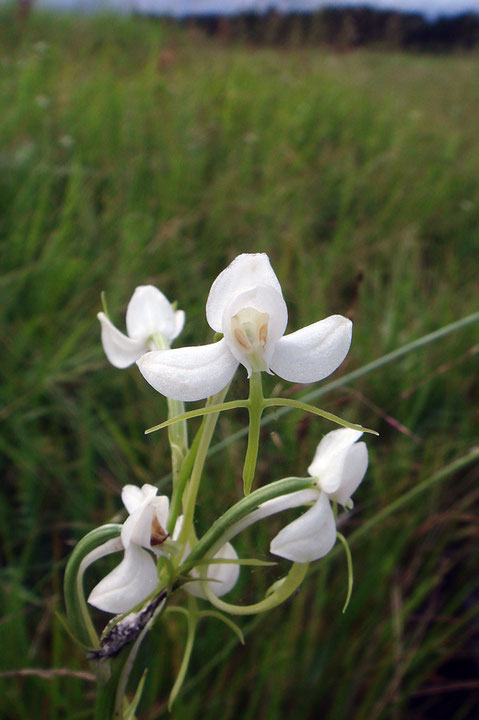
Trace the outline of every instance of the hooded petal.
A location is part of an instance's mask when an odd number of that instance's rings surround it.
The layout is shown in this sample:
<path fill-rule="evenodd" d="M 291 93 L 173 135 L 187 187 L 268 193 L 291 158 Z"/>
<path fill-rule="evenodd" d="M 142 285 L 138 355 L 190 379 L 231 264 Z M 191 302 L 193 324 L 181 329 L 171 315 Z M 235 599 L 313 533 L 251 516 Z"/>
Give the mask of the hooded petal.
<path fill-rule="evenodd" d="M 361 436 L 363 432 L 347 428 L 344 428 L 332 431 L 325 435 L 318 445 L 312 462 L 308 469 L 308 473 L 313 477 L 318 478 L 320 488 L 325 492 L 329 494 L 336 492 L 341 486 L 343 476 L 349 451 L 354 444 Z"/>
<path fill-rule="evenodd" d="M 347 452 L 340 484 L 337 491 L 329 494 L 330 499 L 344 506 L 346 506 L 352 495 L 361 482 L 366 472 L 368 465 L 368 452 L 366 444 L 363 441 L 352 446 Z"/>
<path fill-rule="evenodd" d="M 126 549 L 124 558 L 118 566 L 94 587 L 88 598 L 90 604 L 104 611 L 117 614 L 129 611 L 154 591 L 158 583 L 156 565 L 148 552 L 132 544 Z"/>
<path fill-rule="evenodd" d="M 218 597 L 227 594 L 234 586 L 238 580 L 240 568 L 238 564 L 210 564 L 206 566 L 202 566 L 202 572 L 211 582 L 208 583 L 211 590 Z M 238 557 L 236 551 L 230 543 L 226 543 L 215 555 L 214 558 L 229 560 L 236 560 Z M 200 582 L 196 582 L 187 583 L 182 587 L 190 594 L 205 599 L 207 599 Z M 190 574 L 195 577 L 200 577 L 200 573 L 196 570 L 192 570 Z"/>
<path fill-rule="evenodd" d="M 141 339 L 131 339 L 119 331 L 111 322 L 103 312 L 99 312 L 97 316 L 101 324 L 101 337 L 104 351 L 110 363 L 117 368 L 125 368 L 137 361 L 147 348 L 145 342 Z"/>
<path fill-rule="evenodd" d="M 342 363 L 348 352 L 350 346 L 352 334 L 352 322 L 341 315 L 334 315 L 281 338 L 276 344 L 274 353 L 270 363 L 270 368 L 280 377 L 291 382 L 306 383 L 318 381 L 328 376 Z"/>
<path fill-rule="evenodd" d="M 336 527 L 334 515 L 326 493 L 321 493 L 318 499 L 312 508 L 281 530 L 271 543 L 270 552 L 295 562 L 310 562 L 326 555 L 332 548 L 336 539 Z"/>
<path fill-rule="evenodd" d="M 145 342 L 154 333 L 160 333 L 170 340 L 174 337 L 177 326 L 175 312 L 171 304 L 162 292 L 153 286 L 138 286 L 134 292 L 127 307 L 126 318 L 126 324 L 128 335 L 132 338 L 141 339 Z"/>
<path fill-rule="evenodd" d="M 248 375 L 251 375 L 251 360 L 247 352 L 237 340 L 233 331 L 232 318 L 243 309 L 251 309 L 268 316 L 266 323 L 266 337 L 262 355 L 265 363 L 268 368 L 277 342 L 283 335 L 286 328 L 288 317 L 286 304 L 281 293 L 270 286 L 259 285 L 236 295 L 235 295 L 225 308 L 222 320 L 222 331 L 231 353 L 248 369 Z"/>
<path fill-rule="evenodd" d="M 236 257 L 225 270 L 220 273 L 212 284 L 206 305 L 207 320 L 211 328 L 217 332 L 223 332 L 222 327 L 223 315 L 226 307 L 236 295 L 254 288 L 259 285 L 268 286 L 274 289 L 282 296 L 281 286 L 271 266 L 268 256 L 262 252 L 254 254 L 242 254 Z"/>
<path fill-rule="evenodd" d="M 169 398 L 186 401 L 200 400 L 215 394 L 225 387 L 231 380 L 239 363 L 230 352 L 224 338 L 218 342 L 209 345 L 189 347 L 170 350 L 149 352 L 141 357 L 137 363 L 140 371 L 147 381 L 159 392 Z"/>

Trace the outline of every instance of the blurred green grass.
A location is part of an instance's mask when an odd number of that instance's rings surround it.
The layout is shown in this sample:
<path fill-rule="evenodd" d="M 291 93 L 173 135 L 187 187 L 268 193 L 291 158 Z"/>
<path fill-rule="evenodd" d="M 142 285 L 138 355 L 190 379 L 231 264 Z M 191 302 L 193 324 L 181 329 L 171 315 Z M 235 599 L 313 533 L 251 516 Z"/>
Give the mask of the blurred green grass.
<path fill-rule="evenodd" d="M 209 336 L 203 306 L 212 279 L 239 252 L 267 251 L 282 283 L 293 330 L 334 312 L 350 315 L 355 323 L 353 346 L 341 373 L 350 371 L 413 339 L 477 310 L 479 231 L 479 59 L 476 55 L 435 57 L 366 52 L 336 55 L 319 48 L 260 49 L 208 40 L 185 28 L 139 19 L 34 15 L 22 25 L 3 9 L 0 26 L 0 313 L 3 343 L 0 371 L 1 529 L 4 560 L 0 669 L 61 668 L 89 670 L 57 620 L 64 562 L 76 539 L 120 510 L 119 491 L 125 483 L 155 482 L 168 473 L 166 434 L 143 437 L 143 430 L 165 417 L 165 402 L 132 370 L 117 372 L 104 360 L 96 318 L 103 289 L 118 325 L 135 285 L 154 283 L 188 312 L 182 343 L 204 343 Z M 344 557 L 321 561 L 294 601 L 253 623 L 244 648 L 238 647 L 220 624 L 203 623 L 185 688 L 172 713 L 177 718 L 275 718 L 381 719 L 472 718 L 478 709 L 477 687 L 453 693 L 451 683 L 473 679 L 478 667 L 477 520 L 478 464 L 456 474 L 380 524 L 354 545 L 356 585 L 348 612 L 340 614 L 347 586 Z M 403 493 L 478 443 L 477 325 L 472 325 L 326 396 L 321 405 L 380 431 L 380 439 L 369 439 L 370 470 L 356 498 L 356 511 L 344 529 L 346 537 Z M 9 718 L 90 718 L 94 685 L 78 677 L 17 677 L 6 679 L 0 698 L 0 715 Z M 305 472 L 317 442 L 331 427 L 293 412 L 264 429 L 258 476 L 260 482 Z M 175 616 L 153 633 L 142 653 L 153 662 L 145 691 L 144 718 L 160 717 L 180 661 L 185 627 Z M 240 495 L 243 440 L 210 459 L 199 511 L 199 530 Z M 277 567 L 267 579 L 259 571 L 243 569 L 236 599 L 249 603 L 280 573 Z M 242 538 L 242 552 L 267 558 L 272 524 Z M 245 417 L 228 415 L 219 422 L 218 440 L 243 426 Z M 232 395 L 245 394 L 246 381 L 237 375 Z M 284 394 L 300 390 L 281 383 Z"/>

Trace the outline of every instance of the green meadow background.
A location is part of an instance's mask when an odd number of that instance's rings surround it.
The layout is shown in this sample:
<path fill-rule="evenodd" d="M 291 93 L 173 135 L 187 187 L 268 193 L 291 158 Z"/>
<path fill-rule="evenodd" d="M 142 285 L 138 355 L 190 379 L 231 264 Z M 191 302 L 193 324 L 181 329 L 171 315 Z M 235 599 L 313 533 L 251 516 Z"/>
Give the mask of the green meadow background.
<path fill-rule="evenodd" d="M 2 604 L 0 628 L 0 715 L 7 720 L 91 718 L 95 688 L 87 662 L 61 625 L 63 572 L 74 543 L 95 526 L 121 516 L 120 490 L 126 483 L 158 482 L 169 493 L 167 433 L 144 436 L 143 430 L 165 418 L 166 402 L 132 369 L 117 371 L 104 359 L 96 317 L 104 289 L 114 321 L 123 329 L 125 307 L 136 285 L 153 283 L 187 312 L 181 345 L 211 341 L 203 307 L 212 280 L 240 252 L 267 251 L 283 286 L 291 331 L 335 312 L 354 320 L 353 345 L 345 363 L 322 387 L 321 407 L 378 430 L 381 436 L 367 438 L 371 465 L 342 531 L 351 541 L 356 582 L 349 609 L 341 614 L 347 587 L 346 560 L 340 549 L 314 565 L 300 592 L 288 604 L 256 619 L 239 619 L 247 638 L 243 648 L 224 625 L 208 619 L 201 626 L 184 690 L 171 715 L 179 720 L 239 719 L 472 720 L 478 713 L 479 640 L 477 570 L 479 463 L 472 455 L 478 435 L 479 56 L 406 55 L 371 49 L 342 54 L 292 44 L 274 49 L 205 38 L 196 30 L 140 19 L 35 15 L 22 23 L 5 8 L 0 15 L 0 315 L 2 346 L 0 363 Z M 325 421 L 291 411 L 264 426 L 256 483 L 305 474 L 318 440 L 333 427 Z M 142 649 L 140 662 L 150 665 L 140 717 L 144 720 L 167 717 L 166 701 L 180 663 L 185 636 L 184 617 L 173 615 L 156 626 Z M 241 469 L 246 440 L 240 436 L 209 459 L 198 511 L 198 533 L 241 495 Z M 327 386 L 390 352 L 475 312 L 475 321 L 353 379 Z M 288 566 L 281 563 L 271 570 L 243 568 L 232 601 L 253 603 Z M 283 516 L 246 532 L 235 544 L 243 555 L 269 560 L 269 541 L 286 521 Z M 247 419 L 240 411 L 220 418 L 215 444 L 243 428 Z M 268 390 L 298 398 L 310 389 L 266 378 Z M 248 392 L 242 369 L 232 385 L 232 398 Z M 108 569 L 91 571 L 89 587 Z"/>

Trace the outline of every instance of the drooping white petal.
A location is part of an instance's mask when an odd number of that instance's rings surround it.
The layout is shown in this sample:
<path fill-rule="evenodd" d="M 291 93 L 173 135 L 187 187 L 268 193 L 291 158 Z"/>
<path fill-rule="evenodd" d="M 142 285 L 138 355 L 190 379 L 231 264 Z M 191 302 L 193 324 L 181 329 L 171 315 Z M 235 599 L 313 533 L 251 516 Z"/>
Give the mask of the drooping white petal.
<path fill-rule="evenodd" d="M 146 350 L 146 343 L 141 339 L 131 339 L 119 331 L 111 322 L 103 312 L 99 312 L 97 316 L 101 324 L 101 337 L 104 351 L 110 363 L 117 368 L 125 368 L 137 361 Z"/>
<path fill-rule="evenodd" d="M 318 499 L 312 508 L 281 530 L 271 543 L 270 552 L 295 562 L 310 562 L 326 555 L 332 548 L 336 539 L 336 528 L 334 515 L 326 493 L 321 493 Z"/>
<path fill-rule="evenodd" d="M 124 559 L 118 566 L 95 586 L 89 596 L 88 601 L 91 605 L 110 613 L 123 613 L 129 611 L 154 591 L 158 583 L 156 565 L 148 552 L 132 544 L 125 551 Z"/>
<path fill-rule="evenodd" d="M 240 568 L 238 564 L 210 564 L 206 566 L 201 566 L 201 574 L 209 579 L 208 585 L 212 592 L 218 597 L 225 595 L 232 589 L 238 580 Z M 238 558 L 236 551 L 230 543 L 226 543 L 215 555 L 214 557 L 219 559 L 234 560 Z M 183 587 L 189 594 L 205 599 L 207 599 L 200 582 L 195 581 L 190 583 L 186 583 Z M 200 578 L 200 574 L 195 568 L 190 574 L 194 577 Z"/>
<path fill-rule="evenodd" d="M 288 317 L 286 304 L 281 293 L 271 286 L 260 285 L 235 295 L 225 308 L 222 320 L 222 331 L 231 353 L 248 369 L 248 375 L 252 374 L 251 359 L 247 349 L 237 340 L 232 320 L 241 311 L 245 309 L 252 309 L 267 317 L 264 322 L 265 332 L 265 342 L 261 353 L 267 369 L 273 355 L 277 341 L 282 337 L 286 328 Z"/>
<path fill-rule="evenodd" d="M 368 452 L 366 444 L 363 441 L 354 445 L 347 451 L 340 486 L 335 492 L 329 494 L 330 499 L 344 506 L 346 506 L 352 495 L 361 482 L 366 472 L 368 465 Z"/>
<path fill-rule="evenodd" d="M 270 368 L 280 377 L 291 382 L 306 383 L 318 381 L 328 376 L 342 363 L 348 352 L 351 343 L 352 331 L 352 322 L 341 315 L 334 315 L 283 337 L 276 344 L 274 353 L 270 363 Z"/>
<path fill-rule="evenodd" d="M 347 457 L 349 451 L 354 444 L 361 436 L 363 432 L 348 428 L 343 428 L 332 431 L 325 435 L 318 445 L 312 462 L 307 471 L 311 476 L 319 479 L 319 484 L 322 490 L 329 494 L 336 492 L 341 484 Z"/>
<path fill-rule="evenodd" d="M 222 327 L 223 315 L 226 307 L 236 295 L 260 285 L 271 287 L 282 295 L 281 286 L 271 266 L 268 256 L 262 252 L 254 254 L 242 254 L 236 257 L 225 270 L 220 273 L 212 284 L 206 305 L 207 320 L 211 328 L 217 332 L 223 332 Z"/>
<path fill-rule="evenodd" d="M 184 326 L 185 322 L 185 314 L 183 310 L 177 310 L 175 313 L 175 323 L 174 334 L 170 337 L 171 340 L 175 339 L 181 332 Z"/>
<path fill-rule="evenodd" d="M 159 392 L 169 398 L 186 401 L 200 400 L 215 394 L 225 387 L 231 380 L 239 363 L 230 352 L 224 338 L 218 342 L 213 344 L 146 353 L 137 362 L 140 371 L 146 380 Z"/>
<path fill-rule="evenodd" d="M 126 324 L 128 335 L 132 338 L 146 340 L 154 333 L 160 333 L 170 340 L 174 337 L 177 325 L 175 313 L 171 304 L 162 292 L 153 286 L 138 286 L 134 292 L 127 307 L 126 318 Z"/>

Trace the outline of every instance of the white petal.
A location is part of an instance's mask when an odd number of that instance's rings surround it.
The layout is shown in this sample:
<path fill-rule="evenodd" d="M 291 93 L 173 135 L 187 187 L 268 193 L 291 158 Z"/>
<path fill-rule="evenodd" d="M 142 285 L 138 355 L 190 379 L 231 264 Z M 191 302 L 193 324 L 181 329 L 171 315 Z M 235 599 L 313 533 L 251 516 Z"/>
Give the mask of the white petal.
<path fill-rule="evenodd" d="M 154 591 L 158 583 L 156 566 L 148 552 L 131 544 L 125 552 L 123 561 L 96 586 L 90 594 L 88 601 L 91 605 L 110 613 L 123 613 L 129 611 Z"/>
<path fill-rule="evenodd" d="M 101 337 L 104 351 L 110 363 L 117 368 L 125 368 L 137 361 L 146 350 L 146 345 L 144 341 L 140 339 L 131 339 L 119 331 L 111 322 L 103 312 L 99 312 L 97 316 L 101 324 Z"/>
<path fill-rule="evenodd" d="M 123 524 L 121 532 L 121 537 L 124 547 L 128 548 L 131 543 L 150 549 L 151 545 L 152 522 L 155 514 L 153 505 L 151 504 L 143 504 L 128 517 Z"/>
<path fill-rule="evenodd" d="M 133 511 L 122 525 L 121 536 L 124 547 L 126 548 L 132 543 L 150 549 L 151 545 L 152 522 L 156 512 L 156 505 L 160 498 L 155 498 L 158 490 L 155 486 L 148 484 L 144 484 L 141 489 L 142 500 L 134 507 Z M 168 500 L 166 497 L 166 510 L 168 507 Z M 134 502 L 140 499 L 137 494 Z M 132 499 L 130 490 L 128 500 Z M 124 500 L 123 493 L 121 498 Z"/>
<path fill-rule="evenodd" d="M 179 310 L 175 312 L 175 326 L 174 333 L 170 339 L 172 340 L 176 338 L 181 332 L 184 326 L 185 322 L 185 314 L 183 310 Z"/>
<path fill-rule="evenodd" d="M 134 485 L 127 485 L 123 487 L 121 494 L 122 501 L 130 515 L 143 503 L 144 499 L 144 495 L 141 488 Z"/>
<path fill-rule="evenodd" d="M 352 322 L 341 315 L 334 315 L 283 337 L 277 342 L 273 356 L 270 363 L 270 368 L 280 377 L 291 382 L 306 383 L 318 381 L 328 376 L 342 363 L 348 352 L 351 343 L 352 331 Z"/>
<path fill-rule="evenodd" d="M 269 286 L 282 295 L 281 286 L 271 266 L 268 256 L 262 252 L 255 254 L 242 254 L 236 257 L 228 267 L 220 273 L 212 284 L 206 305 L 206 312 L 207 320 L 211 328 L 217 332 L 222 332 L 222 319 L 226 307 L 236 295 L 260 285 Z"/>
<path fill-rule="evenodd" d="M 351 448 L 354 444 L 361 436 L 363 432 L 347 428 L 344 428 L 332 431 L 325 435 L 318 445 L 312 462 L 308 469 L 308 473 L 319 480 L 319 485 L 323 491 L 329 494 L 337 491 L 341 484 L 345 466 L 346 459 Z"/>
<path fill-rule="evenodd" d="M 172 305 L 161 291 L 151 286 L 140 286 L 136 288 L 128 305 L 126 315 L 126 324 L 128 335 L 132 338 L 139 338 L 146 342 L 153 333 L 160 333 L 170 340 L 175 336 L 177 322 Z"/>
<path fill-rule="evenodd" d="M 329 494 L 330 499 L 344 506 L 348 503 L 352 495 L 361 482 L 366 472 L 368 465 L 368 452 L 366 444 L 363 441 L 352 446 L 347 453 L 344 464 L 340 485 L 337 491 Z"/>
<path fill-rule="evenodd" d="M 163 529 L 166 529 L 168 519 L 169 509 L 169 500 L 167 496 L 161 496 L 154 499 L 152 502 L 153 507 L 156 518 Z"/>
<path fill-rule="evenodd" d="M 215 394 L 225 387 L 231 380 L 238 365 L 238 361 L 232 356 L 224 339 L 210 345 L 190 347 L 148 353 L 142 356 L 137 363 L 141 373 L 150 384 L 159 392 L 169 398 L 186 401 L 200 400 Z"/>
<path fill-rule="evenodd" d="M 276 343 L 283 335 L 286 328 L 288 317 L 286 304 L 281 293 L 269 286 L 259 285 L 254 288 L 235 295 L 230 303 L 226 306 L 222 320 L 222 331 L 231 353 L 247 368 L 249 376 L 251 372 L 251 367 L 248 357 L 234 339 L 231 322 L 234 315 L 244 308 L 252 308 L 261 313 L 265 313 L 269 315 L 267 338 L 263 357 L 268 367 L 275 350 Z"/>
<path fill-rule="evenodd" d="M 334 515 L 327 497 L 325 493 L 321 493 L 315 505 L 300 517 L 281 530 L 271 543 L 270 549 L 272 553 L 296 562 L 310 562 L 326 555 L 332 548 L 336 539 L 336 528 Z"/>
<path fill-rule="evenodd" d="M 218 597 L 227 594 L 234 586 L 238 580 L 240 568 L 238 564 L 210 564 L 206 566 L 201 566 L 201 573 L 213 581 L 208 583 L 211 590 Z M 226 543 L 213 557 L 224 559 L 233 560 L 238 558 L 236 551 L 230 543 Z M 182 587 L 190 594 L 205 599 L 206 597 L 200 582 L 195 581 L 191 583 L 187 583 Z M 198 570 L 193 570 L 190 574 L 195 577 L 200 577 Z"/>

